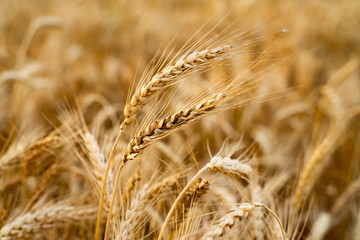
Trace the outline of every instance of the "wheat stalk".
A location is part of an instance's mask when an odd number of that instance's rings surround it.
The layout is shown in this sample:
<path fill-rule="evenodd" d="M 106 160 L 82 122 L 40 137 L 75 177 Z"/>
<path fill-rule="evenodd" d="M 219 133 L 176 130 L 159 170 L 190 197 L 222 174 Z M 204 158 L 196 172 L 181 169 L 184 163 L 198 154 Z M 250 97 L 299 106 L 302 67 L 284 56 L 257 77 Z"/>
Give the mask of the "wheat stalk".
<path fill-rule="evenodd" d="M 264 231 L 263 233 L 264 225 L 264 212 L 262 208 L 258 208 L 251 213 L 251 217 L 250 222 L 251 220 L 251 234 L 253 239 L 264 239 Z M 262 202 L 262 192 L 263 190 L 261 186 L 257 184 L 253 184 L 253 186 L 251 186 L 252 192 L 252 202 Z"/>

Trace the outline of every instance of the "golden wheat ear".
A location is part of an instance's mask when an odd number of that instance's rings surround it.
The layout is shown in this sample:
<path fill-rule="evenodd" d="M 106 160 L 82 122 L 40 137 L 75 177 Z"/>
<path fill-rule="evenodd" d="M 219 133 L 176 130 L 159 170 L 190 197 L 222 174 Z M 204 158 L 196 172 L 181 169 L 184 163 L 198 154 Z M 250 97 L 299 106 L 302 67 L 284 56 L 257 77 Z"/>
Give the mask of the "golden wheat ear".
<path fill-rule="evenodd" d="M 255 208 L 254 204 L 247 203 L 243 203 L 238 206 L 238 207 L 234 209 L 225 216 L 222 218 L 213 226 L 211 228 L 201 239 L 206 240 L 213 240 L 218 239 L 223 236 L 233 227 L 237 224 L 237 221 L 246 220 L 247 217 L 251 211 Z"/>
<path fill-rule="evenodd" d="M 158 239 L 162 239 L 163 235 L 165 234 L 165 230 L 166 226 L 170 219 L 170 218 L 177 207 L 178 203 L 183 199 L 185 195 L 193 185 L 193 184 L 197 182 L 200 176 L 206 171 L 219 171 L 225 174 L 236 174 L 240 176 L 244 176 L 244 175 L 248 176 L 252 174 L 252 169 L 249 165 L 240 163 L 239 161 L 228 158 L 223 158 L 216 156 L 212 160 L 196 173 L 196 174 L 188 183 L 176 199 L 172 205 L 165 219 L 162 227 L 160 231 Z"/>
<path fill-rule="evenodd" d="M 129 102 L 126 105 L 124 109 L 124 116 L 125 118 L 120 125 L 118 134 L 109 155 L 104 177 L 103 184 L 105 186 L 111 162 L 112 162 L 114 153 L 120 139 L 125 126 L 131 124 L 136 115 L 151 98 L 153 96 L 163 91 L 167 88 L 175 83 L 177 79 L 189 73 L 211 65 L 214 62 L 223 60 L 227 56 L 225 56 L 231 49 L 231 45 L 222 45 L 211 49 L 195 50 L 192 52 L 186 54 L 176 60 L 171 62 L 148 80 L 144 79 L 140 82 L 142 83 L 131 97 Z M 103 186 L 101 191 L 100 205 L 103 205 L 103 194 L 105 190 Z M 99 220 L 101 215 L 100 210 L 99 211 Z M 99 229 L 100 223 L 98 223 L 97 229 Z M 99 230 L 97 230 L 97 237 L 99 233 Z"/>
<path fill-rule="evenodd" d="M 175 83 L 178 78 L 205 65 L 209 65 L 210 63 L 214 63 L 214 60 L 222 60 L 223 55 L 231 50 L 231 45 L 225 45 L 210 49 L 206 49 L 198 51 L 195 51 L 189 54 L 183 56 L 178 60 L 174 63 L 167 66 L 158 73 L 154 75 L 151 79 L 138 89 L 131 98 L 129 103 L 125 106 L 124 111 L 124 115 L 125 117 L 124 122 L 126 125 L 130 125 L 136 115 L 141 109 L 150 99 L 154 95 L 164 90 Z"/>
<path fill-rule="evenodd" d="M 6 224 L 1 228 L 0 235 L 1 239 L 11 240 L 12 239 L 26 239 L 30 238 L 39 233 L 44 234 L 45 231 L 53 228 L 65 226 L 70 223 L 75 224 L 81 224 L 84 220 L 95 219 L 97 210 L 95 205 L 84 206 L 64 205 L 58 204 L 56 205 L 51 205 L 23 215 Z"/>
<path fill-rule="evenodd" d="M 117 229 L 117 232 L 120 232 L 122 237 L 126 239 L 130 239 L 135 238 L 135 233 L 139 231 L 139 229 L 143 228 L 147 221 L 150 214 L 149 208 L 150 209 L 154 203 L 155 204 L 163 198 L 163 196 L 167 196 L 168 194 L 178 183 L 183 174 L 182 173 L 178 173 L 165 178 L 160 181 L 156 181 L 154 184 L 146 183 L 138 192 L 136 197 L 129 204 L 127 208 L 124 212 L 128 212 L 123 216 L 121 216 L 123 220 L 120 225 L 120 229 Z"/>

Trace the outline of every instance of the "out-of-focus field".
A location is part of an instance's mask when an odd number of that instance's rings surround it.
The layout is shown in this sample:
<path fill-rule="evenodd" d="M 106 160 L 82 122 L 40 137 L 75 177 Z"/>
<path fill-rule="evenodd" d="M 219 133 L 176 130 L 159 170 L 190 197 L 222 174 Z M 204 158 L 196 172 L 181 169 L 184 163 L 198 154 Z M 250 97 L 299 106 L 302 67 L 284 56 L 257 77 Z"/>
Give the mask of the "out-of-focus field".
<path fill-rule="evenodd" d="M 290 239 L 360 239 L 360 30 L 360 1 L 270 1 L 245 0 L 241 1 L 204 0 L 142 1 L 110 0 L 105 1 L 75 0 L 71 1 L 57 0 L 0 0 L 0 239 L 143 239 L 168 239 L 283 239 L 282 232 Z"/>

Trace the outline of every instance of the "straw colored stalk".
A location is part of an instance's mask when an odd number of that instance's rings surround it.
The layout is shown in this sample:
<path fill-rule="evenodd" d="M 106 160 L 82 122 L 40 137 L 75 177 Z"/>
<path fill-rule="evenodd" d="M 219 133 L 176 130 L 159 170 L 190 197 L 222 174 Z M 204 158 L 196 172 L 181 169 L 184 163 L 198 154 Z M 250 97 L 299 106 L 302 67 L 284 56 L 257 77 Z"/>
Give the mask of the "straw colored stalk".
<path fill-rule="evenodd" d="M 252 212 L 250 218 L 252 239 L 264 239 L 264 232 L 263 232 L 265 224 L 264 223 L 264 209 L 260 208 L 256 209 Z M 262 202 L 262 191 L 263 191 L 261 186 L 257 184 L 253 184 L 251 187 L 252 191 L 252 202 Z"/>

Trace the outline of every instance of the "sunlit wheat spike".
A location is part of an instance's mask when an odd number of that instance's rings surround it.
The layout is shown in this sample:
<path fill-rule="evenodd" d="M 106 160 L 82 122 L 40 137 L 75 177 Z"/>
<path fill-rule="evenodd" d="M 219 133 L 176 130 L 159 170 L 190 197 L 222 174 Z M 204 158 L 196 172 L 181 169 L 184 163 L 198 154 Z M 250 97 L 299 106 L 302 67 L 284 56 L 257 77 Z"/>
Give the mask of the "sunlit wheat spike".
<path fill-rule="evenodd" d="M 198 198 L 205 194 L 206 192 L 209 188 L 209 181 L 206 179 L 199 178 L 190 186 L 184 194 L 182 201 L 182 202 L 185 207 L 189 207 L 191 203 L 194 198 Z"/>
<path fill-rule="evenodd" d="M 176 79 L 182 75 L 198 67 L 202 66 L 211 60 L 218 59 L 222 55 L 227 52 L 231 49 L 231 45 L 224 45 L 211 49 L 207 49 L 199 51 L 195 51 L 189 54 L 184 55 L 178 60 L 174 63 L 172 63 L 153 76 L 151 79 L 138 89 L 130 99 L 130 102 L 125 106 L 124 111 L 125 120 L 124 121 L 125 124 L 131 124 L 136 114 L 140 111 L 142 106 L 147 102 L 148 102 L 151 96 L 161 91 L 172 84 L 173 84 Z"/>
<path fill-rule="evenodd" d="M 52 206 L 45 207 L 36 211 L 27 213 L 21 216 L 6 224 L 2 227 L 0 231 L 0 235 L 1 239 L 7 240 L 14 239 L 28 239 L 36 234 L 41 233 L 48 229 L 64 226 L 71 223 L 74 224 L 79 224 L 85 220 L 95 219 L 97 210 L 96 206 L 81 206 L 81 207 L 69 205 L 54 205 Z"/>
<path fill-rule="evenodd" d="M 247 177 L 252 174 L 253 170 L 251 166 L 247 164 L 242 163 L 237 160 L 232 159 L 228 157 L 222 158 L 224 157 L 216 156 L 211 159 L 211 161 L 206 166 L 209 171 L 219 171 L 225 173 L 230 173 L 242 176 Z"/>
<path fill-rule="evenodd" d="M 127 209 L 130 214 L 126 215 L 124 220 L 121 224 L 121 236 L 125 238 L 131 238 L 132 235 L 136 233 L 136 229 L 137 229 L 143 225 L 147 218 L 149 208 L 163 197 L 167 195 L 176 184 L 179 180 L 182 174 L 177 174 L 164 178 L 164 179 L 153 184 L 146 183 L 138 192 L 137 196 L 127 205 Z"/>
<path fill-rule="evenodd" d="M 225 235 L 230 229 L 236 225 L 238 221 L 245 220 L 250 212 L 255 208 L 255 204 L 246 203 L 242 203 L 242 204 L 222 218 L 213 226 L 211 228 L 201 239 L 206 240 L 212 240 L 217 239 Z"/>
<path fill-rule="evenodd" d="M 240 175 L 243 174 L 243 170 L 245 169 L 248 174 L 251 170 L 252 169 L 250 167 L 244 164 L 242 164 L 235 160 L 233 160 L 229 158 L 214 157 L 210 162 L 198 171 L 195 175 L 187 184 L 183 189 L 176 199 L 175 201 L 172 205 L 165 219 L 162 227 L 159 234 L 159 240 L 163 237 L 167 223 L 169 222 L 170 218 L 177 207 L 178 203 L 183 199 L 185 195 L 189 190 L 198 180 L 202 173 L 203 174 L 206 170 L 213 171 L 220 171 L 226 174 L 227 173 L 236 173 Z"/>
<path fill-rule="evenodd" d="M 32 165 L 36 165 L 39 164 L 39 159 L 50 154 L 58 147 L 62 144 L 62 140 L 58 132 L 54 131 L 47 136 L 33 143 L 28 145 L 26 148 L 19 152 L 14 153 L 9 156 L 6 155 L 0 159 L 0 172 L 10 171 L 16 169 L 20 167 L 24 168 L 28 174 L 32 174 L 31 171 L 35 171 Z"/>
<path fill-rule="evenodd" d="M 220 93 L 215 95 L 215 96 L 187 109 L 179 111 L 165 118 L 156 121 L 150 124 L 143 130 L 138 133 L 129 143 L 126 152 L 123 154 L 122 159 L 123 163 L 136 158 L 142 150 L 157 140 L 168 135 L 172 131 L 186 124 L 196 120 L 202 116 L 209 113 L 216 108 L 216 106 L 224 100 L 226 96 L 224 93 Z"/>

